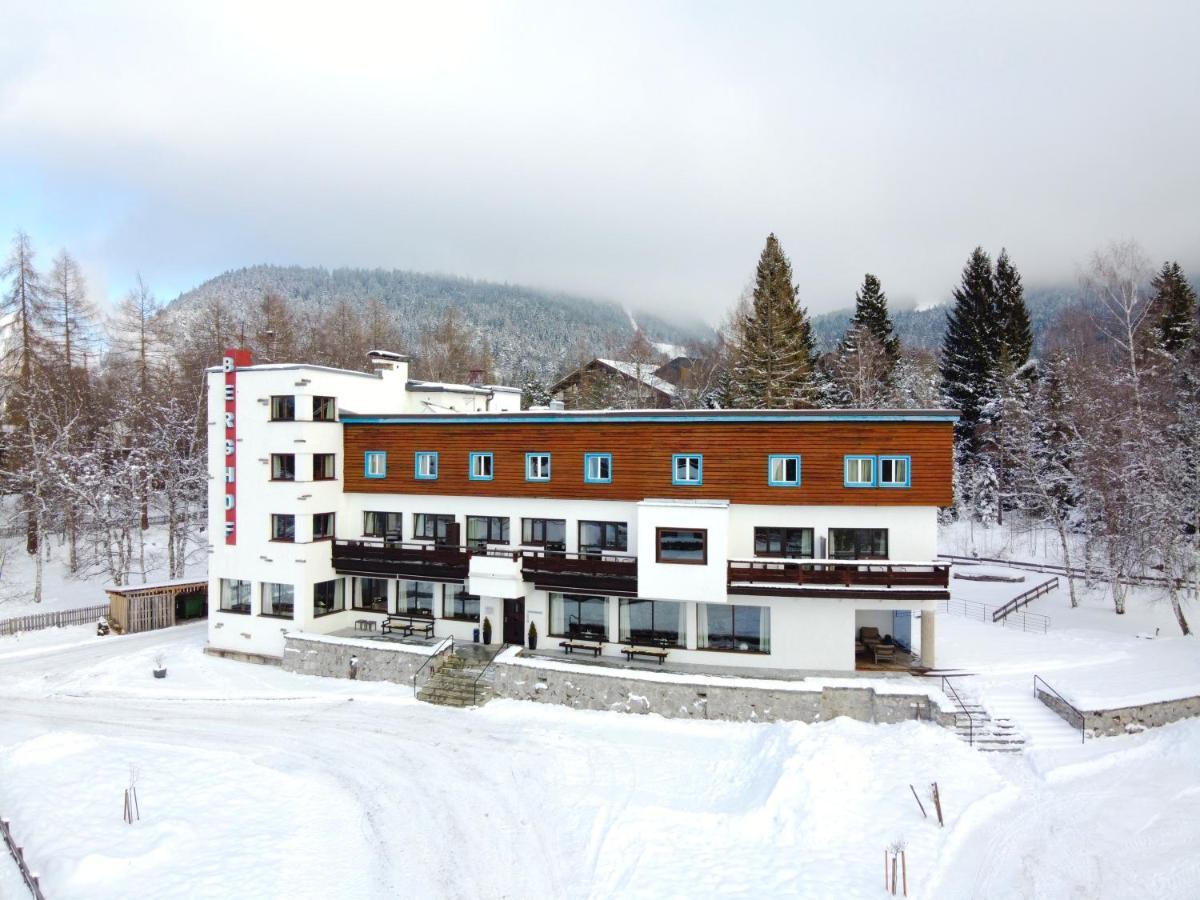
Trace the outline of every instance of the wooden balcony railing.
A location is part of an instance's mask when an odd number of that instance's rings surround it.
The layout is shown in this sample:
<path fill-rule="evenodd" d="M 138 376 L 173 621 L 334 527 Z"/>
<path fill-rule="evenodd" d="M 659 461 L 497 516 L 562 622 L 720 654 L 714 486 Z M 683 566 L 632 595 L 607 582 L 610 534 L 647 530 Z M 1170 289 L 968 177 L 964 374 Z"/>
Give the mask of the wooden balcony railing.
<path fill-rule="evenodd" d="M 950 567 L 946 564 L 903 562 L 884 560 L 792 560 L 764 558 L 751 560 L 731 560 L 728 564 L 728 583 L 750 583 L 784 587 L 799 586 L 874 587 L 895 588 L 918 587 L 933 587 L 948 588 Z"/>
<path fill-rule="evenodd" d="M 524 580 L 533 582 L 538 589 L 575 591 L 608 595 L 637 595 L 637 557 L 543 551 L 522 550 L 522 559 Z"/>
<path fill-rule="evenodd" d="M 409 543 L 361 540 L 334 540 L 332 551 L 333 566 L 337 572 L 408 578 L 415 580 L 431 579 L 440 580 L 466 580 L 468 573 L 471 549 L 460 546 L 448 546 L 423 543 Z"/>

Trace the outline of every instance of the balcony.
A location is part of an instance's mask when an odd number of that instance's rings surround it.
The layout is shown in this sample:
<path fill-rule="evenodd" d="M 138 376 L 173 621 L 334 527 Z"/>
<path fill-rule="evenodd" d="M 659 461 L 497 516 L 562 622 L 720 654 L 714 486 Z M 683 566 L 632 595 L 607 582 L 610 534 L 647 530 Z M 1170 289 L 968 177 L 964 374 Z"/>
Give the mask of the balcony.
<path fill-rule="evenodd" d="M 357 540 L 334 540 L 332 551 L 332 565 L 339 574 L 349 574 L 391 577 L 413 580 L 466 581 L 469 573 L 470 549 L 458 546 L 440 546 L 428 543 L 410 543 Z"/>
<path fill-rule="evenodd" d="M 613 596 L 637 596 L 637 557 L 522 550 L 524 580 L 533 583 L 537 589 L 541 590 Z"/>
<path fill-rule="evenodd" d="M 892 596 L 907 594 L 923 598 L 939 599 L 948 595 L 949 564 L 927 562 L 908 562 L 885 560 L 791 560 L 771 558 L 731 559 L 728 564 L 728 584 L 730 594 L 802 594 L 812 596 L 837 596 L 854 587 L 873 594 Z"/>

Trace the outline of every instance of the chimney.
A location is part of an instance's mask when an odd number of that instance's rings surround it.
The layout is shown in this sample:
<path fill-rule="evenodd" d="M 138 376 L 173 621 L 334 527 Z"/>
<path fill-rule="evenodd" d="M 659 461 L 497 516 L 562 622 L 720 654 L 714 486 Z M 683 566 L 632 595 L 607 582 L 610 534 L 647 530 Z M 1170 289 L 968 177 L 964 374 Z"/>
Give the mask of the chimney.
<path fill-rule="evenodd" d="M 474 386 L 478 386 L 482 384 L 483 376 L 484 373 L 482 369 L 471 369 L 468 376 L 467 384 Z"/>
<path fill-rule="evenodd" d="M 396 378 L 402 383 L 407 382 L 409 357 L 403 354 L 384 350 L 370 350 L 367 354 L 373 375 L 377 374 L 387 379 Z"/>

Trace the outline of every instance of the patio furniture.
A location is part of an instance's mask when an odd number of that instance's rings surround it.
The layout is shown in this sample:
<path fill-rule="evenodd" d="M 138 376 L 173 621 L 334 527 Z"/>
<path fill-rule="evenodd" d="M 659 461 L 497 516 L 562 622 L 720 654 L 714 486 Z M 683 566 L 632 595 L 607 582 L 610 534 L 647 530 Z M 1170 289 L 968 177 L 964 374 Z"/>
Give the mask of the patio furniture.
<path fill-rule="evenodd" d="M 876 663 L 887 662 L 893 661 L 895 657 L 895 646 L 891 644 L 886 644 L 880 643 L 872 646 L 872 650 L 874 657 Z"/>
<path fill-rule="evenodd" d="M 660 665 L 664 662 L 668 654 L 666 641 L 650 643 L 644 642 L 635 643 L 631 642 L 622 647 L 628 661 L 632 662 L 634 656 L 644 656 L 656 658 Z"/>
<path fill-rule="evenodd" d="M 376 621 L 372 619 L 361 618 L 356 620 L 354 624 L 355 630 L 374 631 L 376 630 Z"/>
<path fill-rule="evenodd" d="M 595 657 L 599 656 L 602 650 L 603 645 L 603 641 L 597 640 L 590 640 L 578 638 L 572 638 L 560 642 L 560 646 L 564 649 L 565 653 L 570 654 L 574 650 L 580 650 L 592 652 Z"/>

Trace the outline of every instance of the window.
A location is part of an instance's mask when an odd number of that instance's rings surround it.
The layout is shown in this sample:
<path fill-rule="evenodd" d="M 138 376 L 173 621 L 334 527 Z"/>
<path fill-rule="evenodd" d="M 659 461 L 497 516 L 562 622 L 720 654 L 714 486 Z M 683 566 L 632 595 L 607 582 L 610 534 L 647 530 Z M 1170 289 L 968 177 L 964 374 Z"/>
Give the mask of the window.
<path fill-rule="evenodd" d="M 272 396 L 270 399 L 270 419 L 273 421 L 291 421 L 295 420 L 295 398 L 292 396 Z"/>
<path fill-rule="evenodd" d="M 364 477 L 371 479 L 381 479 L 386 477 L 387 471 L 387 454 L 383 451 L 368 451 L 364 453 Z"/>
<path fill-rule="evenodd" d="M 436 480 L 438 476 L 438 453 L 430 451 L 420 451 L 415 453 L 414 475 L 417 480 Z"/>
<path fill-rule="evenodd" d="M 679 647 L 686 646 L 685 602 L 633 599 L 620 599 L 619 604 L 619 640 L 637 643 L 657 643 L 662 642 Z"/>
<path fill-rule="evenodd" d="M 437 586 L 432 582 L 409 581 L 399 581 L 398 586 L 398 593 L 397 608 L 400 613 L 433 617 L 434 592 Z"/>
<path fill-rule="evenodd" d="M 848 487 L 875 487 L 875 456 L 845 456 L 844 461 L 844 485 Z"/>
<path fill-rule="evenodd" d="M 271 479 L 279 481 L 291 481 L 295 480 L 295 458 L 294 454 L 271 454 Z"/>
<path fill-rule="evenodd" d="M 290 584 L 262 583 L 262 598 L 261 615 L 271 617 L 292 618 L 294 610 L 294 587 Z"/>
<path fill-rule="evenodd" d="M 334 538 L 335 524 L 335 513 L 321 513 L 313 515 L 313 541 Z"/>
<path fill-rule="evenodd" d="M 600 640 L 608 641 L 608 598 L 601 596 L 588 596 L 568 594 L 551 593 L 549 597 L 550 603 L 550 635 Z"/>
<path fill-rule="evenodd" d="M 290 542 L 295 540 L 295 516 L 291 514 L 271 514 L 271 540 Z"/>
<path fill-rule="evenodd" d="M 220 611 L 249 614 L 251 610 L 251 583 L 247 581 L 228 579 L 221 579 Z"/>
<path fill-rule="evenodd" d="M 332 480 L 336 478 L 335 458 L 335 454 L 329 453 L 319 453 L 313 455 L 313 480 Z"/>
<path fill-rule="evenodd" d="M 589 521 L 580 521 L 578 527 L 580 553 L 627 552 L 627 523 L 621 522 Z"/>
<path fill-rule="evenodd" d="M 547 453 L 526 453 L 526 481 L 549 481 L 551 477 L 551 455 Z"/>
<path fill-rule="evenodd" d="M 770 486 L 799 486 L 801 482 L 801 457 L 797 455 L 769 455 L 768 482 Z"/>
<path fill-rule="evenodd" d="M 673 458 L 672 485 L 702 485 L 702 471 L 703 463 L 702 456 L 698 454 L 674 454 Z"/>
<path fill-rule="evenodd" d="M 888 529 L 876 529 L 859 528 L 855 529 L 829 529 L 829 557 L 833 559 L 888 559 Z"/>
<path fill-rule="evenodd" d="M 765 607 L 699 603 L 697 609 L 698 647 L 705 649 L 768 653 L 770 649 L 770 609 Z"/>
<path fill-rule="evenodd" d="M 363 511 L 363 535 L 369 537 L 386 538 L 393 541 L 400 541 L 402 537 L 402 513 L 371 511 Z"/>
<path fill-rule="evenodd" d="M 312 401 L 312 415 L 313 421 L 336 421 L 336 399 L 332 397 L 313 396 Z"/>
<path fill-rule="evenodd" d="M 451 593 L 447 588 L 443 612 L 445 618 L 470 621 L 479 621 L 479 597 L 468 593 L 464 587 L 460 587 Z"/>
<path fill-rule="evenodd" d="M 522 523 L 522 544 L 529 545 L 543 545 L 547 550 L 556 551 L 565 551 L 565 520 L 532 518 L 523 518 Z"/>
<path fill-rule="evenodd" d="M 339 578 L 315 584 L 313 589 L 314 605 L 314 616 L 317 617 L 344 610 L 344 581 Z"/>
<path fill-rule="evenodd" d="M 604 484 L 612 482 L 612 455 L 608 453 L 586 453 L 584 459 L 585 463 L 584 482 L 589 483 Z"/>
<path fill-rule="evenodd" d="M 911 459 L 907 456 L 879 456 L 878 461 L 878 483 L 879 487 L 906 488 L 911 487 Z"/>
<path fill-rule="evenodd" d="M 467 545 L 471 547 L 482 548 L 490 543 L 499 544 L 509 544 L 509 519 L 505 517 L 467 516 Z"/>
<path fill-rule="evenodd" d="M 353 581 L 354 587 L 353 608 L 360 610 L 386 613 L 388 609 L 388 580 L 383 578 L 365 577 L 355 577 Z"/>
<path fill-rule="evenodd" d="M 703 529 L 679 529 L 657 528 L 656 533 L 656 563 L 694 564 L 703 565 L 707 563 L 706 544 L 707 531 Z"/>
<path fill-rule="evenodd" d="M 450 515 L 424 514 L 414 514 L 414 524 L 413 539 L 432 540 L 443 542 L 447 539 L 447 528 L 454 524 L 454 516 Z"/>
<path fill-rule="evenodd" d="M 492 480 L 493 476 L 493 454 L 489 452 L 470 452 L 469 480 Z"/>
<path fill-rule="evenodd" d="M 759 557 L 806 558 L 814 558 L 814 532 L 812 528 L 756 527 L 754 531 L 754 556 Z"/>

